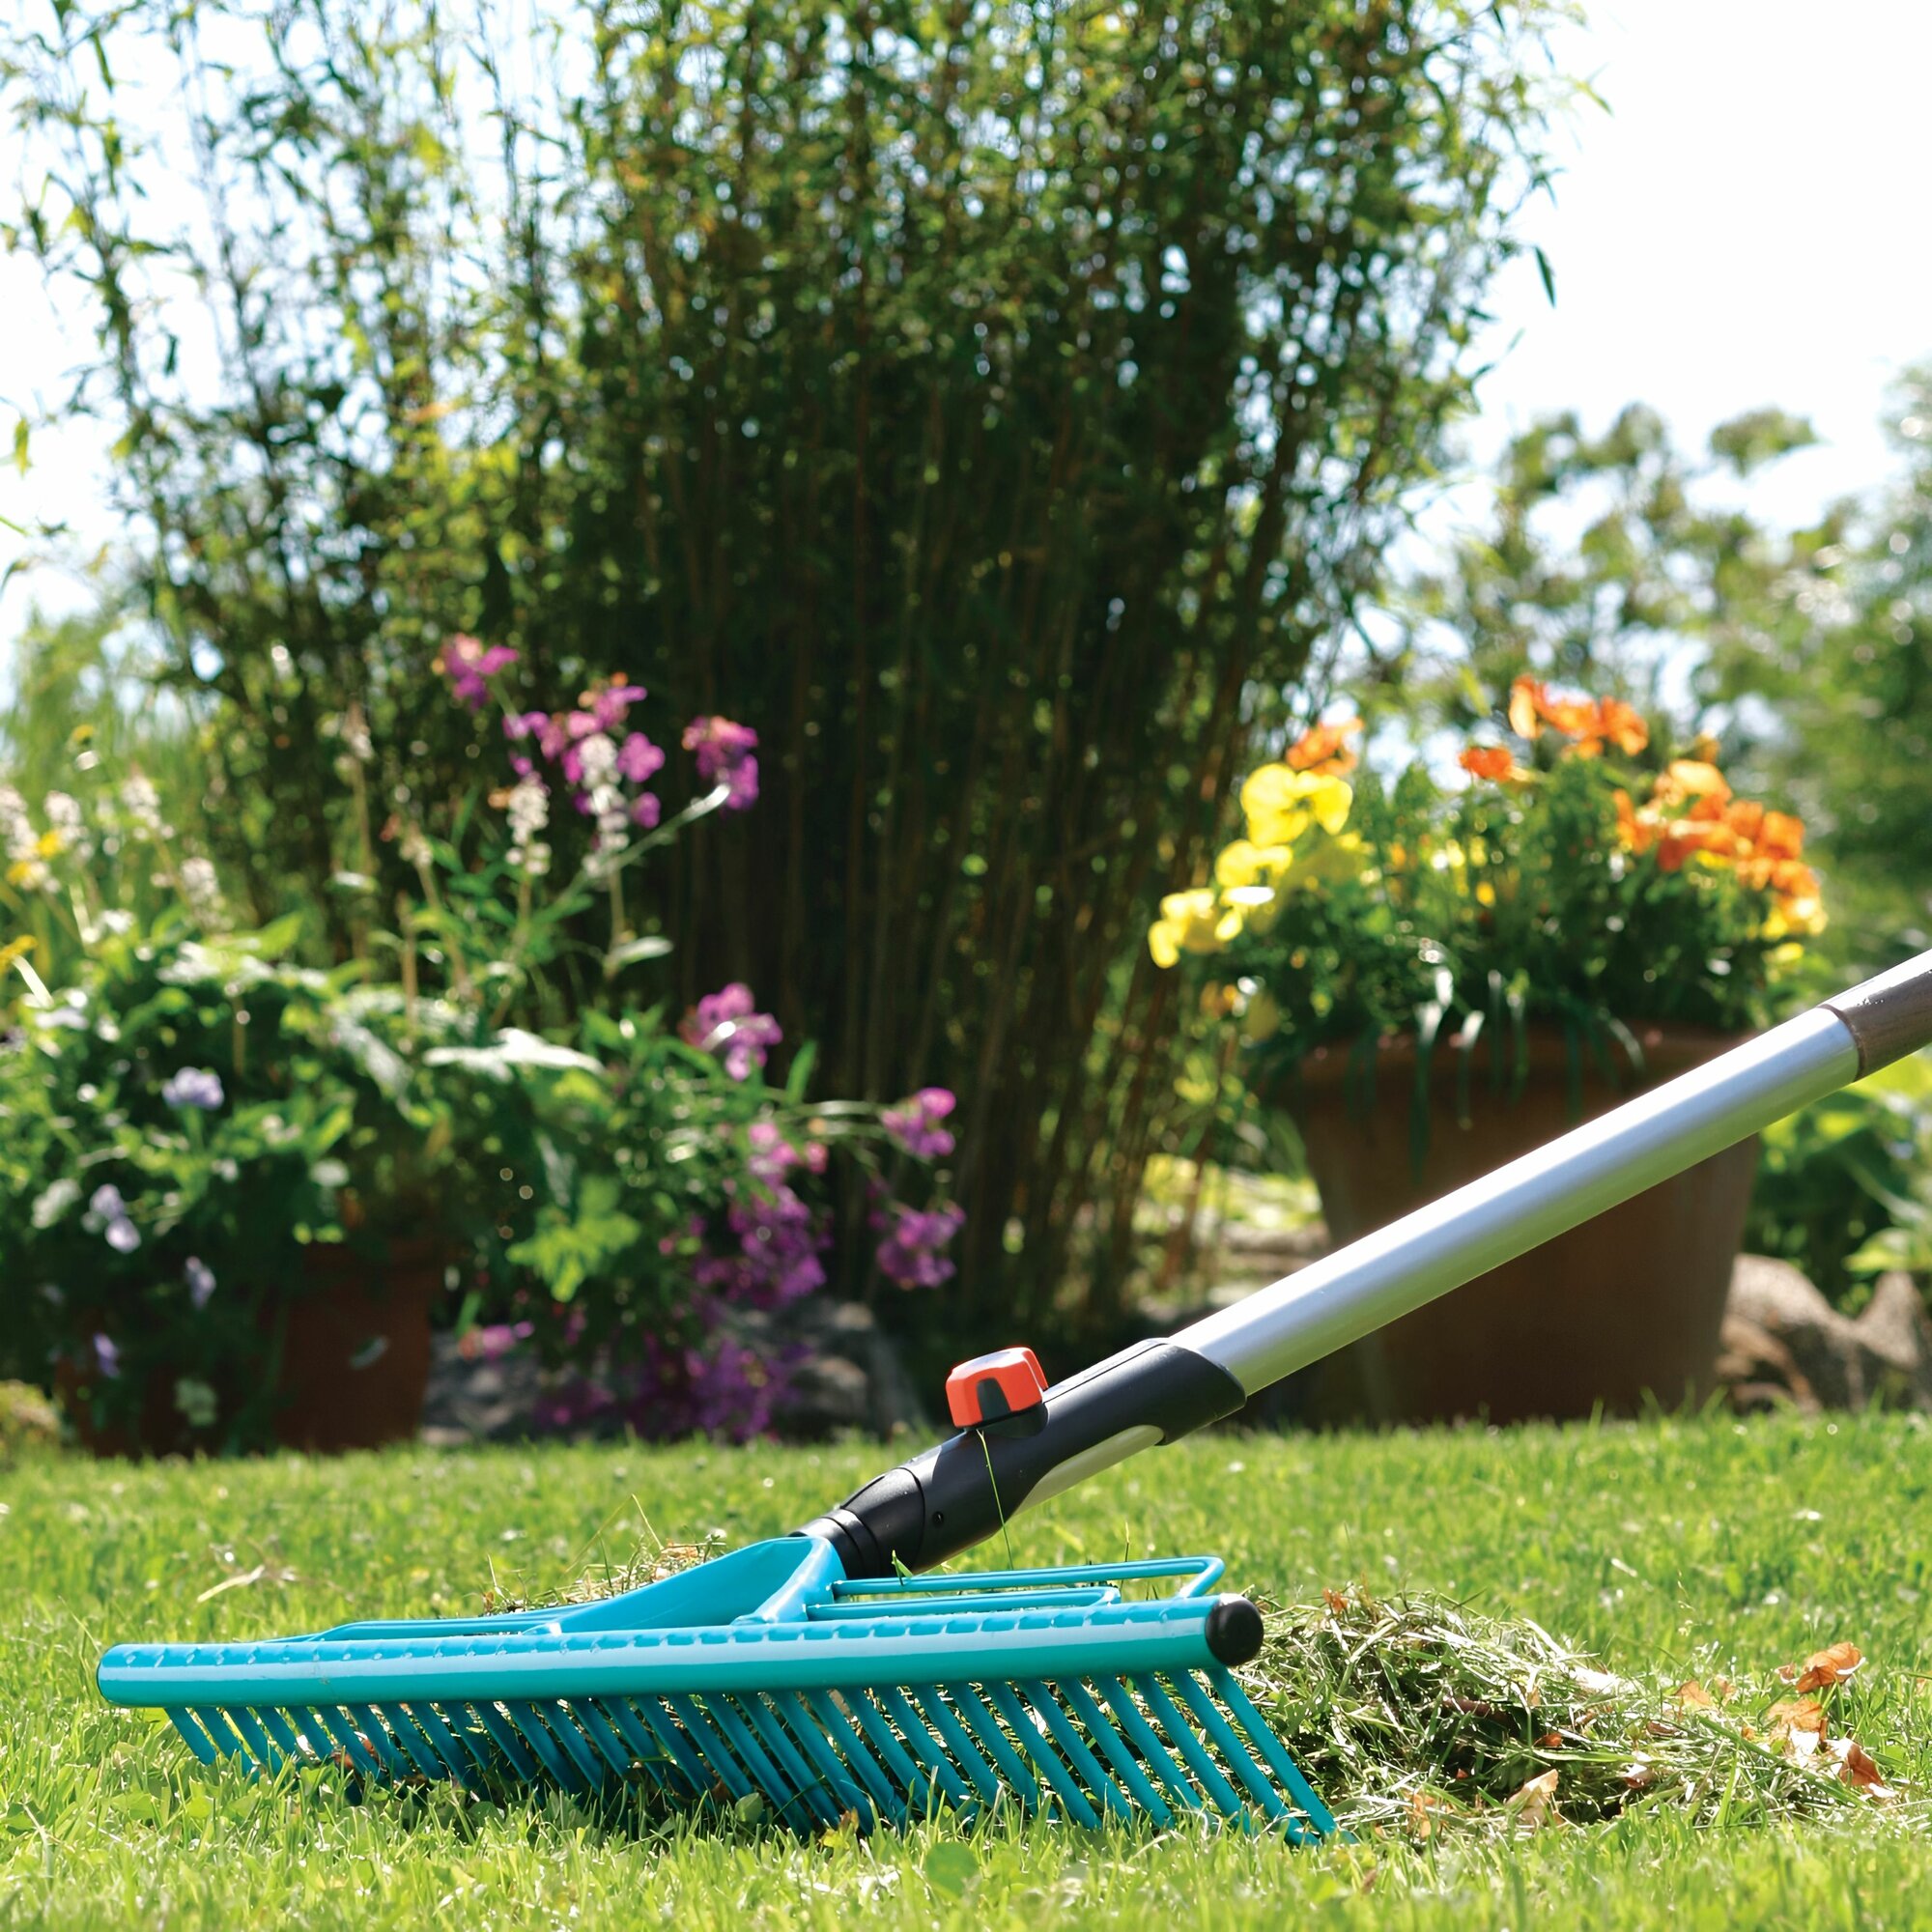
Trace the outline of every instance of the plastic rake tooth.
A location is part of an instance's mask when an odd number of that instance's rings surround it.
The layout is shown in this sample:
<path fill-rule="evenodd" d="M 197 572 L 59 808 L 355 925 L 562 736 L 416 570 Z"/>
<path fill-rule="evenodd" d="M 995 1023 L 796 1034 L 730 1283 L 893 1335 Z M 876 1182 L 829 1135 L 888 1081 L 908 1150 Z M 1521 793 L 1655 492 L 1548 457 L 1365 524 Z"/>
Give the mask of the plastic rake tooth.
<path fill-rule="evenodd" d="M 862 1829 L 904 1825 L 943 1806 L 978 1821 L 1008 1805 L 1092 1829 L 1140 1818 L 1163 1828 L 1184 1814 L 1219 1814 L 1249 1830 L 1268 1818 L 1292 1837 L 1333 1828 L 1286 1751 L 1225 1666 L 1232 1651 L 1260 1642 L 1260 1618 L 1242 1600 L 1208 1596 L 1220 1565 L 1208 1557 L 1125 1565 L 1129 1579 L 1182 1578 L 1169 1599 L 1125 1602 L 1115 1571 L 1009 1572 L 976 1577 L 847 1581 L 831 1544 L 804 1536 L 751 1548 L 621 1598 L 568 1608 L 427 1623 L 372 1622 L 271 1643 L 123 1647 L 101 1660 L 100 1684 L 115 1700 L 165 1710 L 197 1759 L 268 1775 L 332 1766 L 353 1776 L 497 1789 L 510 1780 L 554 1784 L 576 1796 L 631 1784 L 670 1804 L 733 1804 L 757 1797 L 782 1827 L 806 1832 L 855 1818 Z"/>

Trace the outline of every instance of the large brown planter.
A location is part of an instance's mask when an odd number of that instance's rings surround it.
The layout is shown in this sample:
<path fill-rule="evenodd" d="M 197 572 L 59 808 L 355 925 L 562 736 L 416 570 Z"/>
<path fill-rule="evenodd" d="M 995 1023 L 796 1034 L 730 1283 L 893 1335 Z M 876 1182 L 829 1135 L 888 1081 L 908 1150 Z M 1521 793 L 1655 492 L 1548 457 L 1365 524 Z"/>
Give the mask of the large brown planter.
<path fill-rule="evenodd" d="M 271 1427 L 278 1445 L 327 1453 L 375 1448 L 413 1438 L 419 1430 L 430 1363 L 430 1314 L 442 1283 L 444 1249 L 434 1239 L 397 1239 L 377 1247 L 327 1245 L 304 1250 L 301 1292 L 264 1315 L 262 1376 L 266 1376 L 279 1340 Z M 138 1426 L 96 1427 L 83 1375 L 72 1364 L 60 1363 L 54 1386 L 83 1446 L 99 1456 L 189 1454 L 204 1446 L 173 1405 L 176 1373 L 162 1369 L 148 1378 Z M 225 1414 L 249 1391 L 222 1390 Z"/>
<path fill-rule="evenodd" d="M 312 1247 L 304 1255 L 305 1291 L 287 1304 L 274 1427 L 276 1440 L 284 1446 L 330 1453 L 379 1447 L 414 1438 L 420 1426 L 431 1357 L 431 1308 L 442 1285 L 445 1252 L 434 1238 L 390 1240 L 385 1263 L 373 1263 L 352 1246 Z"/>
<path fill-rule="evenodd" d="M 1670 1407 L 1711 1389 L 1723 1311 L 1749 1199 L 1757 1149 L 1755 1139 L 1721 1152 L 1385 1327 L 1325 1379 L 1318 1406 L 1385 1422 L 1587 1416 L 1599 1407 L 1630 1413 L 1651 1397 Z M 1475 1047 L 1463 1086 L 1467 1122 L 1459 1122 L 1459 1050 L 1443 1041 L 1432 1059 L 1426 1141 L 1419 1168 L 1414 1157 L 1415 1045 L 1409 1037 L 1381 1042 L 1370 1093 L 1347 1047 L 1318 1049 L 1261 1093 L 1289 1111 L 1299 1128 L 1329 1230 L 1339 1243 L 1361 1236 L 1541 1145 L 1649 1085 L 1690 1068 L 1735 1043 L 1735 1037 L 1677 1026 L 1634 1025 L 1645 1062 L 1640 1079 L 1618 1052 L 1621 1086 L 1610 1085 L 1586 1053 L 1578 1090 L 1560 1030 L 1530 1029 L 1527 1081 L 1516 1096 L 1492 1091 L 1488 1041 Z"/>

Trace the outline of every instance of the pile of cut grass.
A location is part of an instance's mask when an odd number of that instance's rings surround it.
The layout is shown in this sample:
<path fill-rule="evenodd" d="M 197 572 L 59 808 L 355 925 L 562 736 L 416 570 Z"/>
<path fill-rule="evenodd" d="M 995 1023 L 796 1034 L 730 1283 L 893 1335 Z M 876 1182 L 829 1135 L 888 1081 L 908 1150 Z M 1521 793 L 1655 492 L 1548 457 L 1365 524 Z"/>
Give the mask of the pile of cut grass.
<path fill-rule="evenodd" d="M 1835 1708 L 1861 1662 L 1849 1646 L 1838 1655 L 1850 1667 L 1786 1665 L 1742 1687 L 1714 1677 L 1713 1690 L 1662 1669 L 1644 1677 L 1616 1676 L 1527 1617 L 1495 1617 L 1428 1593 L 1378 1602 L 1357 1588 L 1267 1615 L 1264 1650 L 1241 1675 L 1344 1828 L 1360 1835 L 1397 1831 L 1424 1839 L 1445 1830 L 1509 1835 L 1557 1820 L 1600 1824 L 1651 1808 L 1701 1826 L 1759 1824 L 1901 1800 L 1862 1743 L 1833 1735 Z M 1793 1680 L 1824 1696 L 1793 1696 Z"/>

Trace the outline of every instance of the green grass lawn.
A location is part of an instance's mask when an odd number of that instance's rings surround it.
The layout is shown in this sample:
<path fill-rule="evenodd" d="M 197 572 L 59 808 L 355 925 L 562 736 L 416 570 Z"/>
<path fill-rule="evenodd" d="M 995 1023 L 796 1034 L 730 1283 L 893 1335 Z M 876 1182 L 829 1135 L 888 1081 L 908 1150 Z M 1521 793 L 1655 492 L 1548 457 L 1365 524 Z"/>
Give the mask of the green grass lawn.
<path fill-rule="evenodd" d="M 0 1922 L 160 1926 L 820 1925 L 1256 1924 L 1441 1925 L 1786 1923 L 1869 1929 L 1932 1921 L 1932 1432 L 1918 1419 L 1870 1417 L 1308 1439 L 1217 1436 L 1151 1454 L 1013 1525 L 1022 1563 L 1215 1549 L 1229 1558 L 1230 1585 L 1284 1603 L 1355 1581 L 1375 1593 L 1448 1592 L 1498 1616 L 1528 1616 L 1633 1677 L 1754 1677 L 1840 1637 L 1857 1641 L 1870 1662 L 1840 1696 L 1840 1716 L 1905 1795 L 1890 1806 L 1843 1804 L 1801 1822 L 1693 1830 L 1682 1814 L 1640 1805 L 1609 1825 L 1564 1824 L 1509 1841 L 1454 1831 L 1297 1851 L 1226 1832 L 1103 1833 L 1002 1823 L 968 1838 L 941 1824 L 901 1838 L 808 1840 L 731 1820 L 707 1828 L 589 1816 L 554 1793 L 503 1808 L 438 1793 L 389 1792 L 352 1804 L 324 1773 L 273 1787 L 203 1772 L 166 1728 L 99 1702 L 91 1676 L 100 1647 L 120 1639 L 287 1634 L 355 1616 L 472 1611 L 490 1581 L 556 1586 L 599 1545 L 625 1557 L 649 1525 L 668 1540 L 722 1529 L 734 1543 L 784 1530 L 873 1470 L 880 1451 L 601 1447 L 156 1467 L 44 1461 L 0 1474 Z"/>

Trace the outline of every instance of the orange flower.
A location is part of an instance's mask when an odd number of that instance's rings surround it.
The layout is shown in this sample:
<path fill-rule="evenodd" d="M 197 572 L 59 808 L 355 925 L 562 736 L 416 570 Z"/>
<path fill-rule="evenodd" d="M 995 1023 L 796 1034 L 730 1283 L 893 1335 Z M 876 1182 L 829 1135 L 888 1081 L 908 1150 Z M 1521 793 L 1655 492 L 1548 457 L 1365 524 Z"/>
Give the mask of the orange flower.
<path fill-rule="evenodd" d="M 1513 754 L 1504 747 L 1469 745 L 1459 755 L 1459 765 L 1472 776 L 1480 780 L 1501 782 L 1521 781 L 1531 775 L 1518 764 Z"/>
<path fill-rule="evenodd" d="M 1729 785 L 1716 766 L 1705 761 L 1681 759 L 1673 760 L 1655 782 L 1651 806 L 1673 815 L 1700 819 L 1721 818 L 1732 797 Z"/>
<path fill-rule="evenodd" d="M 1348 745 L 1347 740 L 1362 729 L 1361 719 L 1314 725 L 1288 749 L 1283 759 L 1291 770 L 1338 777 L 1345 776 L 1358 765 L 1358 756 Z"/>
<path fill-rule="evenodd" d="M 1628 755 L 1635 755 L 1647 747 L 1649 740 L 1647 724 L 1634 707 L 1617 698 L 1605 698 L 1598 701 L 1591 731 L 1576 748 L 1579 755 L 1596 756 L 1606 741 Z"/>
<path fill-rule="evenodd" d="M 1607 742 L 1630 756 L 1644 750 L 1649 741 L 1648 726 L 1635 709 L 1619 698 L 1563 698 L 1552 696 L 1547 684 L 1524 675 L 1513 681 L 1508 708 L 1509 723 L 1518 735 L 1534 742 L 1545 724 L 1572 742 L 1575 754 L 1586 757 L 1600 756 Z"/>

